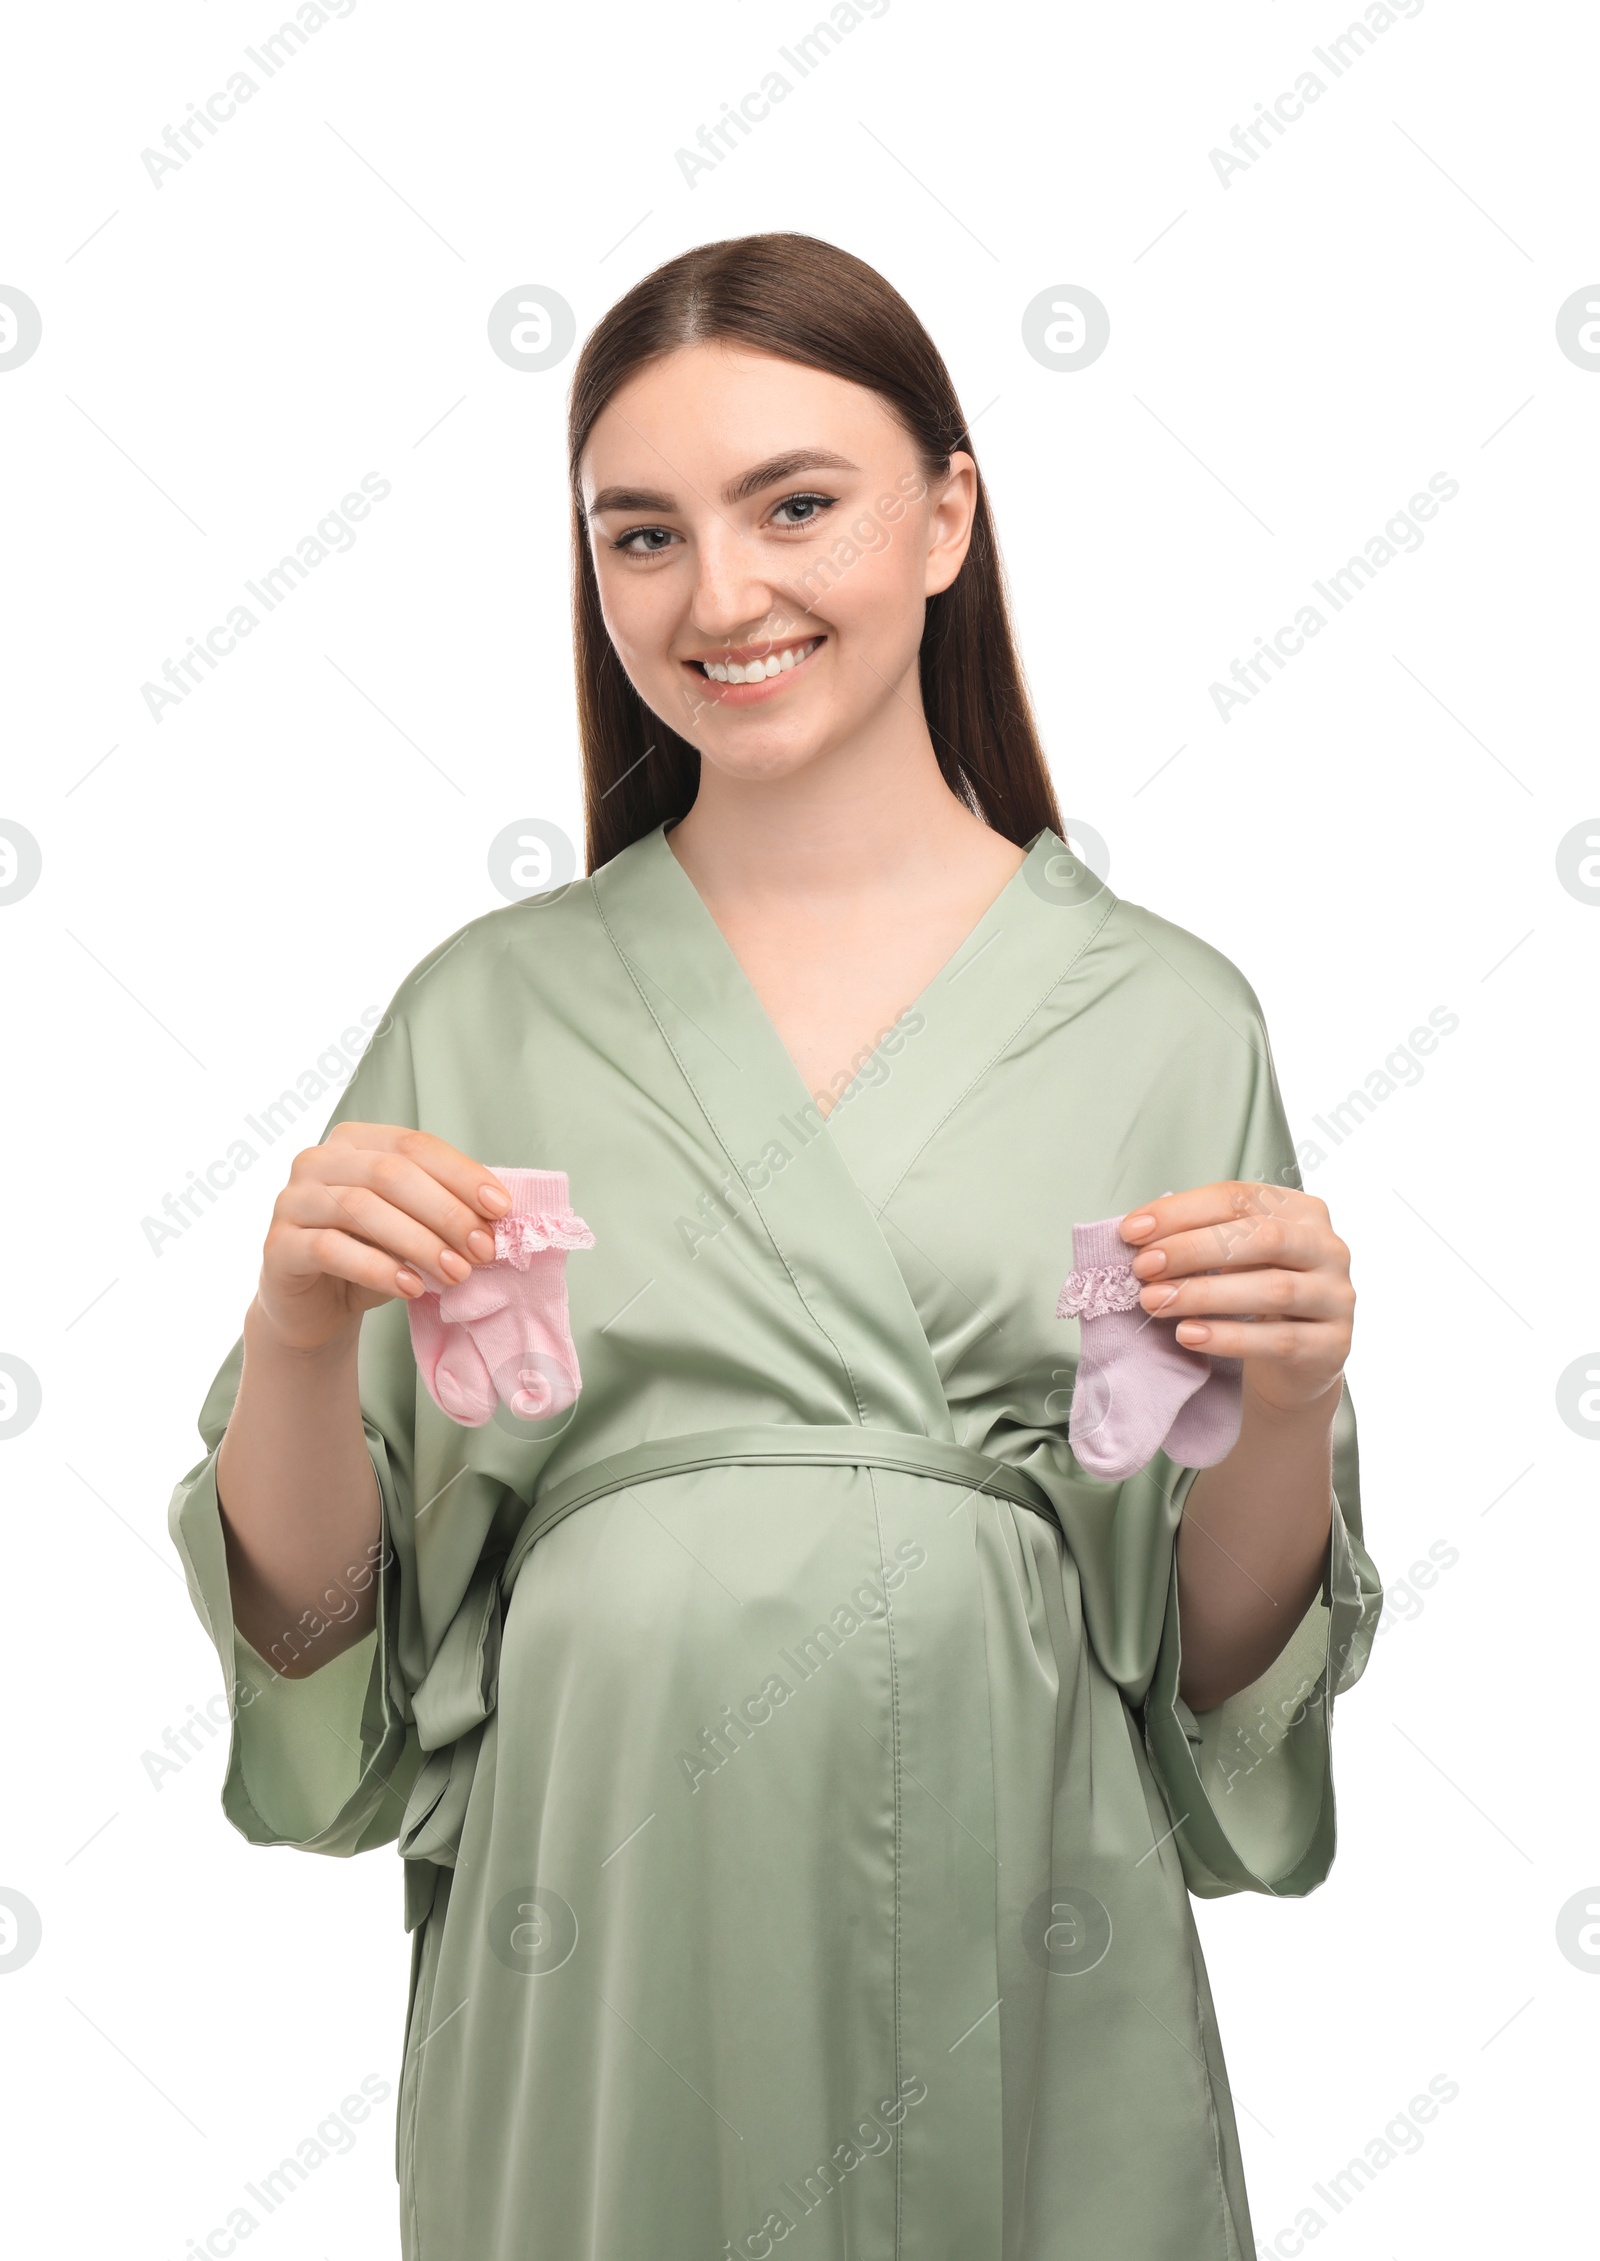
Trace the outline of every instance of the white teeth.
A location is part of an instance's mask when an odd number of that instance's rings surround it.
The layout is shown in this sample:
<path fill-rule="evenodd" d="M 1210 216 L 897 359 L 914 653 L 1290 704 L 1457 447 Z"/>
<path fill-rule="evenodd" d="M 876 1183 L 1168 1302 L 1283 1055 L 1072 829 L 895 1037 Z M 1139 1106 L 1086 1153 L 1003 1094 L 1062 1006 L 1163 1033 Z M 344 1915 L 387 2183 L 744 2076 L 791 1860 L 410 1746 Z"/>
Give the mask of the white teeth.
<path fill-rule="evenodd" d="M 759 682 L 791 670 L 814 652 L 821 639 L 813 638 L 798 647 L 784 647 L 782 651 L 748 663 L 707 661 L 702 663 L 707 677 L 713 681 L 734 684 Z"/>

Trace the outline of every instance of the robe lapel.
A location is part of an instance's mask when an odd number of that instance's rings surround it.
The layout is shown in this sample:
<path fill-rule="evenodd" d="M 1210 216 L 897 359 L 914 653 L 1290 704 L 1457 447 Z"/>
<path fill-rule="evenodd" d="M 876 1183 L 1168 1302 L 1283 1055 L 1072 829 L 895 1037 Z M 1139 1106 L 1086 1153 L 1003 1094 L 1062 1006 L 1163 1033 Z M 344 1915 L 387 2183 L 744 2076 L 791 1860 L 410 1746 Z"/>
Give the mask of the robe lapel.
<path fill-rule="evenodd" d="M 880 1046 L 828 1116 L 830 1135 L 876 1218 L 899 1182 L 946 1119 L 1009 1047 L 1099 931 L 1117 899 L 1048 827 L 1031 842 L 1026 860 L 952 958 L 915 1001 L 916 1031 L 890 1054 Z"/>
<path fill-rule="evenodd" d="M 754 1215 L 774 1249 L 784 1289 L 795 1294 L 837 1358 L 841 1380 L 841 1418 L 951 1440 L 954 1433 L 929 1346 L 901 1275 L 777 1032 L 708 910 L 658 828 L 594 873 L 592 883 L 602 918 L 645 1007 L 677 1062 L 717 1150 L 711 1178 L 732 1191 L 732 1206 Z"/>
<path fill-rule="evenodd" d="M 663 825 L 599 869 L 591 881 L 603 921 L 643 1002 L 677 1061 L 719 1152 L 717 1175 L 760 1220 L 791 1287 L 837 1356 L 857 1421 L 954 1441 L 951 1417 L 924 1328 L 876 1215 L 900 1173 L 1053 987 L 1108 913 L 1113 900 L 1049 830 L 1036 837 L 1026 861 L 954 958 L 916 1002 L 923 1025 L 889 1058 L 877 1055 L 830 1117 L 819 1110 L 737 959 L 668 843 Z"/>

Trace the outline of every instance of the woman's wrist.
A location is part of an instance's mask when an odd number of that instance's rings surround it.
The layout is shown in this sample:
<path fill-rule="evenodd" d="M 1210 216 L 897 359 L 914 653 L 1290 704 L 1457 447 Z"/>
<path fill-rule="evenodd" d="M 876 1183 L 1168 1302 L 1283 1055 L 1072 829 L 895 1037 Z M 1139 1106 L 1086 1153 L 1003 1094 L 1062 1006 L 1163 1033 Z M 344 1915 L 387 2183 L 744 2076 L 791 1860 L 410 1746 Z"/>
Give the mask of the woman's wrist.
<path fill-rule="evenodd" d="M 1243 1414 L 1262 1432 L 1292 1439 L 1331 1432 L 1343 1394 L 1343 1374 L 1338 1376 L 1314 1398 L 1286 1407 L 1261 1395 L 1252 1387 L 1247 1366 L 1243 1384 Z"/>
<path fill-rule="evenodd" d="M 263 1302 L 258 1292 L 247 1309 L 242 1329 L 246 1357 L 276 1360 L 291 1368 L 336 1369 L 355 1356 L 359 1343 L 361 1315 L 353 1315 L 330 1336 L 315 1343 L 299 1343 L 283 1331 Z"/>

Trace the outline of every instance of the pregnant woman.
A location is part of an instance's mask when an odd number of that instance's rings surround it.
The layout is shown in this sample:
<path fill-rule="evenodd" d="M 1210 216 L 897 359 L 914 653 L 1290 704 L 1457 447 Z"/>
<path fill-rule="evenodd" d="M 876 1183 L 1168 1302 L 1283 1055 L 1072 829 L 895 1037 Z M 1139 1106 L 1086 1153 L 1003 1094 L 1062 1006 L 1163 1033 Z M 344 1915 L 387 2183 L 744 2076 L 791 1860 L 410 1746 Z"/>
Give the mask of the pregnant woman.
<path fill-rule="evenodd" d="M 1253 2250 L 1235 2114 L 1188 1895 L 1310 1892 L 1334 1856 L 1329 1712 L 1363 1667 L 1381 1599 L 1359 1516 L 1347 1249 L 1300 1180 L 1255 993 L 1218 951 L 1104 886 L 1066 845 L 1009 629 L 995 534 L 960 405 L 929 336 L 878 273 L 815 239 L 777 234 L 697 248 L 637 284 L 587 340 L 571 391 L 578 678 L 589 876 L 472 921 L 404 979 L 321 1143 L 297 1156 L 268 1231 L 258 1292 L 200 1415 L 208 1455 L 177 1488 L 171 1528 L 236 1702 L 224 1807 L 249 1840 L 339 1855 L 397 1842 L 414 1953 L 397 2127 L 407 2261 L 705 2261 L 772 2254 L 902 2261 L 1239 2261 Z"/>

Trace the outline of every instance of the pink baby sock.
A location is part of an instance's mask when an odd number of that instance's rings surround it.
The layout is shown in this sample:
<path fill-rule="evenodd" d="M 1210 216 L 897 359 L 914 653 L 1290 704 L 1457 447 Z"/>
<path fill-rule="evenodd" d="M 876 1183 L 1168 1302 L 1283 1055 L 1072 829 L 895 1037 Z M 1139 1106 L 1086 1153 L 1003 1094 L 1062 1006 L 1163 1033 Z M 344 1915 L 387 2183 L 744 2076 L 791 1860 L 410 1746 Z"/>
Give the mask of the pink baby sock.
<path fill-rule="evenodd" d="M 1198 1469 L 1212 1466 L 1227 1456 L 1238 1439 L 1242 1418 L 1242 1359 L 1190 1351 L 1187 1355 L 1207 1357 L 1211 1370 L 1197 1391 L 1181 1405 L 1162 1447 L 1179 1466 Z"/>
<path fill-rule="evenodd" d="M 1080 1318 L 1081 1354 L 1069 1419 L 1069 1443 L 1082 1466 L 1098 1478 L 1118 1480 L 1137 1472 L 1164 1446 L 1182 1466 L 1201 1467 L 1223 1458 L 1237 1437 L 1239 1404 L 1238 1372 L 1213 1374 L 1213 1361 L 1203 1352 L 1187 1349 L 1176 1341 L 1176 1321 L 1152 1317 L 1138 1305 L 1143 1284 L 1130 1270 L 1134 1250 L 1122 1240 L 1116 1217 L 1073 1227 L 1074 1269 L 1062 1288 L 1056 1316 Z M 1201 1394 L 1210 1399 L 1203 1411 L 1194 1404 Z M 1239 1360 L 1216 1363 L 1239 1370 Z"/>
<path fill-rule="evenodd" d="M 411 1341 L 418 1368 L 430 1396 L 443 1412 L 462 1425 L 478 1426 L 488 1420 L 498 1399 L 494 1384 L 465 1324 L 446 1322 L 442 1316 L 442 1299 L 453 1293 L 453 1285 L 417 1265 L 429 1291 L 408 1304 Z M 475 1271 L 463 1285 L 468 1286 L 479 1276 Z"/>
<path fill-rule="evenodd" d="M 513 1200 L 511 1211 L 494 1225 L 496 1257 L 456 1284 L 422 1271 L 429 1292 L 408 1304 L 413 1350 L 426 1387 L 440 1409 L 461 1425 L 479 1427 L 490 1419 L 498 1401 L 522 1419 L 539 1420 L 570 1407 L 582 1384 L 571 1332 L 565 1269 L 566 1251 L 594 1246 L 594 1234 L 570 1208 L 566 1173 L 491 1166 Z"/>

